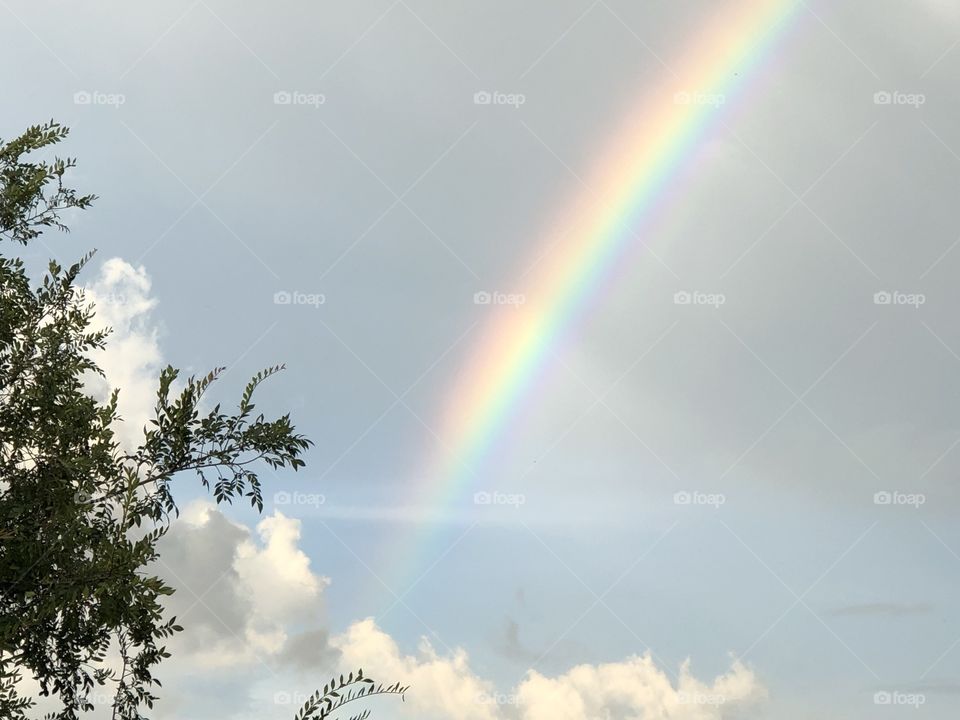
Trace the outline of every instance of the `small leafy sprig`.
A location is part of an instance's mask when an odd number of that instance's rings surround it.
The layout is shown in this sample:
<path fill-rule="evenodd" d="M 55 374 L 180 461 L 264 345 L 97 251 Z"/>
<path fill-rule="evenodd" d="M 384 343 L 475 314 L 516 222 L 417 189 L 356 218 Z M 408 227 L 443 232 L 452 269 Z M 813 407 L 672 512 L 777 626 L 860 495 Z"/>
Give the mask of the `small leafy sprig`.
<path fill-rule="evenodd" d="M 62 183 L 66 172 L 76 166 L 73 158 L 56 158 L 51 162 L 27 162 L 24 156 L 60 142 L 67 137 L 69 129 L 51 120 L 46 123 L 30 127 L 22 135 L 7 142 L 0 139 L 0 239 L 9 239 L 24 245 L 40 235 L 44 228 L 55 228 L 65 232 L 69 228 L 59 220 L 59 212 L 70 209 L 86 209 L 96 200 L 95 194 L 81 195 Z M 46 186 L 53 182 L 53 191 Z"/>
<path fill-rule="evenodd" d="M 361 699 L 379 695 L 400 695 L 402 701 L 409 686 L 402 686 L 399 682 L 386 686 L 362 675 L 364 670 L 359 669 L 355 676 L 351 671 L 347 678 L 340 674 L 339 680 L 334 678 L 320 690 L 316 691 L 306 702 L 296 716 L 294 720 L 324 720 L 347 704 Z M 367 720 L 372 712 L 368 708 L 360 713 L 352 716 L 348 720 Z"/>

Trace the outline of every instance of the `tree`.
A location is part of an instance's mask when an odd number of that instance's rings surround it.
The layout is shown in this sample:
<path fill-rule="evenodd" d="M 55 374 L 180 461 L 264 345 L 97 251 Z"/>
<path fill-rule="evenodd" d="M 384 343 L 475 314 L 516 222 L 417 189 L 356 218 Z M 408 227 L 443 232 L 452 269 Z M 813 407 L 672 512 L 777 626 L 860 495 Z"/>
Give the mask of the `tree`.
<path fill-rule="evenodd" d="M 67 269 L 52 261 L 38 288 L 33 287 L 23 260 L 0 250 L 0 718 L 24 718 L 35 700 L 18 694 L 17 683 L 26 672 L 63 707 L 51 719 L 71 720 L 94 708 L 89 698 L 97 685 L 113 687 L 113 719 L 136 720 L 156 701 L 154 667 L 169 654 L 163 642 L 181 629 L 174 618 L 165 618 L 161 599 L 174 591 L 148 570 L 158 556 L 156 546 L 177 511 L 170 483 L 183 473 L 193 472 L 219 503 L 245 498 L 261 512 L 263 506 L 258 468 L 300 468 L 311 441 L 296 432 L 288 414 L 271 420 L 256 412 L 253 396 L 260 384 L 283 367 L 268 367 L 249 380 L 232 412 L 206 401 L 223 368 L 180 382 L 178 370 L 168 367 L 160 374 L 154 412 L 137 449 L 122 449 L 113 432 L 119 422 L 116 391 L 104 402 L 85 392 L 84 377 L 97 372 L 96 353 L 106 346 L 110 332 L 90 330 L 94 311 L 76 282 L 92 253 Z M 52 120 L 0 145 L 0 242 L 27 245 L 48 228 L 68 230 L 61 219 L 63 211 L 87 209 L 96 198 L 63 186 L 74 160 L 31 161 L 31 154 L 63 141 L 69 131 Z M 326 717 L 333 704 L 324 700 L 302 718 Z M 119 672 L 104 663 L 111 653 L 119 654 Z M 349 684 L 370 687 L 369 679 L 351 676 Z M 379 692 L 403 692 L 397 684 Z"/>

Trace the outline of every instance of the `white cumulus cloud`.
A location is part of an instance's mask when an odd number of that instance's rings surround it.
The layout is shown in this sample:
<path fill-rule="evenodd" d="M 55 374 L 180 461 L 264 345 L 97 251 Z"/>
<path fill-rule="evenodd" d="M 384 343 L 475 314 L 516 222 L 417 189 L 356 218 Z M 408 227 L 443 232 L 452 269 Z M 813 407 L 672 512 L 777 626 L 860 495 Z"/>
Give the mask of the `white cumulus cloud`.
<path fill-rule="evenodd" d="M 440 656 L 427 639 L 422 640 L 417 655 L 404 655 L 392 637 L 376 626 L 372 618 L 355 623 L 332 642 L 338 648 L 345 667 L 362 667 L 371 676 L 384 683 L 400 682 L 417 689 L 408 693 L 409 715 L 413 717 L 448 718 L 452 720 L 492 720 L 498 716 L 498 707 L 488 700 L 496 696 L 493 685 L 474 674 L 470 667 L 467 653 L 462 649 L 455 650 L 452 655 Z"/>
<path fill-rule="evenodd" d="M 299 547 L 300 521 L 276 512 L 258 523 L 255 535 L 249 528 L 232 522 L 208 501 L 196 501 L 188 506 L 159 546 L 162 561 L 155 571 L 177 590 L 169 602 L 170 611 L 187 630 L 173 643 L 191 664 L 206 667 L 241 667 L 263 662 L 272 663 L 297 647 L 295 636 L 300 633 L 316 633 L 323 630 L 323 590 L 330 580 L 311 571 L 309 559 Z M 330 650 L 323 644 L 312 643 L 313 652 L 321 654 Z"/>
<path fill-rule="evenodd" d="M 595 665 L 580 665 L 555 678 L 546 677 L 532 670 L 517 689 L 517 703 L 523 720 L 577 720 L 588 717 L 624 720 L 720 720 L 733 706 L 753 703 L 763 697 L 764 691 L 754 673 L 736 660 L 728 672 L 706 683 L 691 675 L 689 661 L 681 666 L 677 680 L 673 681 L 663 669 L 657 667 L 650 655 L 630 657 L 624 661 Z"/>
<path fill-rule="evenodd" d="M 402 714 L 407 717 L 459 720 L 489 720 L 513 718 L 520 720 L 583 720 L 587 717 L 608 720 L 720 720 L 736 709 L 748 708 L 766 695 L 754 672 L 736 660 L 726 673 L 707 682 L 691 675 L 689 662 L 683 664 L 675 680 L 648 655 L 634 656 L 621 661 L 595 665 L 579 665 L 553 678 L 532 670 L 515 688 L 501 689 L 472 672 L 466 651 L 459 648 L 443 656 L 424 638 L 416 655 L 403 655 L 395 641 L 370 619 L 356 623 L 331 643 L 339 649 L 344 667 L 362 667 L 379 680 L 411 685 Z"/>
<path fill-rule="evenodd" d="M 95 359 L 106 377 L 91 377 L 88 381 L 89 390 L 100 399 L 105 399 L 115 389 L 120 388 L 118 411 L 124 422 L 116 428 L 119 441 L 126 447 L 134 447 L 140 443 L 144 426 L 151 415 L 155 400 L 158 376 L 163 364 L 158 338 L 159 330 L 151 314 L 158 303 L 151 293 L 151 280 L 143 266 L 135 267 L 120 258 L 112 258 L 104 262 L 95 280 L 84 288 L 88 300 L 94 302 L 96 314 L 92 323 L 92 329 L 113 328 L 104 351 L 96 354 Z"/>
<path fill-rule="evenodd" d="M 407 651 L 371 618 L 356 620 L 340 633 L 329 633 L 324 614 L 324 591 L 331 580 L 317 572 L 300 546 L 300 521 L 277 512 L 261 520 L 254 530 L 232 521 L 208 501 L 196 501 L 187 506 L 160 547 L 163 564 L 157 571 L 179 590 L 168 603 L 186 629 L 172 644 L 173 656 L 163 667 L 164 688 L 159 717 L 286 719 L 292 717 L 299 705 L 330 675 L 363 668 L 366 675 L 386 684 L 397 682 L 411 686 L 404 703 L 384 701 L 375 705 L 389 717 L 446 720 L 702 720 L 748 717 L 751 707 L 766 696 L 764 687 L 752 669 L 734 659 L 726 672 L 709 680 L 693 676 L 689 660 L 674 672 L 659 666 L 650 655 L 639 655 L 608 663 L 578 665 L 553 677 L 531 669 L 514 687 L 500 687 L 474 670 L 464 647 L 439 650 L 425 637 L 414 651 Z"/>

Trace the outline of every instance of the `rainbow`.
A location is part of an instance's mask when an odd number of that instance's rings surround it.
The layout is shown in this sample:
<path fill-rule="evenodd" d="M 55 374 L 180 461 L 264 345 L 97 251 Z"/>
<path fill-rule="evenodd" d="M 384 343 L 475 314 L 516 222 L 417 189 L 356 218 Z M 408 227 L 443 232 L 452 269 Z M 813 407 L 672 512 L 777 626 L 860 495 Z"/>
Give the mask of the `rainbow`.
<path fill-rule="evenodd" d="M 696 32 L 680 66 L 665 70 L 668 84 L 645 96 L 617 133 L 586 185 L 592 188 L 569 216 L 552 226 L 533 258 L 541 258 L 521 284 L 530 302 L 524 306 L 497 308 L 456 380 L 441 418 L 438 456 L 431 458 L 420 502 L 439 510 L 463 499 L 464 492 L 517 417 L 558 345 L 604 290 L 614 272 L 642 242 L 639 233 L 650 228 L 651 218 L 676 190 L 677 185 L 715 129 L 723 129 L 731 104 L 742 99 L 743 91 L 802 3 L 798 0 L 725 0 L 708 26 Z"/>

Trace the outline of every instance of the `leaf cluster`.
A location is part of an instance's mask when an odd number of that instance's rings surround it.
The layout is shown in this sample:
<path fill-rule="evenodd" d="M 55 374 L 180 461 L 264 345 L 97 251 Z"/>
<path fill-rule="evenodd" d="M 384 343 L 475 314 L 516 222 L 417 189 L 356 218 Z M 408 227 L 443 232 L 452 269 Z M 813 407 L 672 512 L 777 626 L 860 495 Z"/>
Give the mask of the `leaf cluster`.
<path fill-rule="evenodd" d="M 332 678 L 321 690 L 317 690 L 305 703 L 295 717 L 295 720 L 326 720 L 349 703 L 379 695 L 399 695 L 402 701 L 409 686 L 403 686 L 398 682 L 388 686 L 384 685 L 364 676 L 362 668 L 355 675 L 351 672 L 346 679 L 341 674 L 339 680 Z M 349 720 L 367 720 L 371 713 L 370 709 L 366 709 L 350 717 Z"/>
<path fill-rule="evenodd" d="M 61 708 L 49 718 L 71 720 L 93 709 L 93 692 L 101 686 L 110 687 L 114 720 L 139 720 L 156 699 L 156 665 L 169 654 L 165 643 L 182 628 L 164 613 L 163 599 L 174 591 L 151 571 L 158 559 L 157 545 L 177 511 L 171 484 L 182 473 L 195 473 L 219 503 L 245 498 L 260 511 L 263 506 L 259 467 L 300 469 L 311 442 L 296 432 L 288 414 L 271 420 L 255 410 L 254 391 L 282 367 L 266 368 L 248 382 L 235 409 L 225 410 L 219 402 L 207 411 L 207 396 L 224 369 L 178 383 L 179 371 L 169 366 L 160 373 L 154 411 L 138 448 L 122 448 L 115 435 L 119 390 L 103 402 L 89 395 L 85 382 L 91 374 L 103 374 L 95 359 L 109 341 L 109 331 L 90 329 L 95 310 L 76 283 L 91 254 L 66 269 L 52 261 L 36 287 L 21 258 L 0 252 L 0 718 L 24 719 L 34 700 L 19 696 L 17 681 L 25 676 L 36 678 L 42 695 L 54 696 Z M 66 229 L 58 214 L 65 209 L 84 209 L 95 199 L 64 186 L 63 179 L 73 160 L 33 161 L 28 155 L 63 140 L 68 130 L 50 121 L 0 145 L 0 239 L 26 245 L 47 228 Z M 119 654 L 120 669 L 112 668 L 107 661 Z"/>

